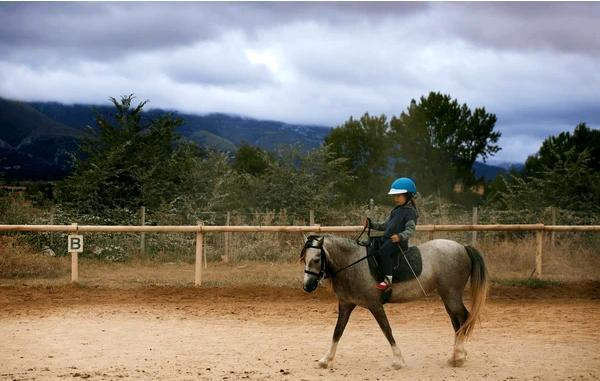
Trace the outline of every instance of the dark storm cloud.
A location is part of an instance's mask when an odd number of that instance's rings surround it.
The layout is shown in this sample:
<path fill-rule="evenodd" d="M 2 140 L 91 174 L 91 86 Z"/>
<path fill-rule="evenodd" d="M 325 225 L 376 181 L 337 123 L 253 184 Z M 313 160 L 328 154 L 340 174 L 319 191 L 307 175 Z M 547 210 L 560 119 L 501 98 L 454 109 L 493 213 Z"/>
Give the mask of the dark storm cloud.
<path fill-rule="evenodd" d="M 587 101 L 580 104 L 566 103 L 559 105 L 553 105 L 542 107 L 524 107 L 515 109 L 513 113 L 503 113 L 501 123 L 507 133 L 518 132 L 523 132 L 523 126 L 527 125 L 526 131 L 532 136 L 539 138 L 547 137 L 549 133 L 556 134 L 566 130 L 572 131 L 578 123 L 585 123 L 591 126 L 600 126 L 600 102 Z"/>
<path fill-rule="evenodd" d="M 9 53 L 22 48 L 42 48 L 67 49 L 71 52 L 78 51 L 81 55 L 97 57 L 103 54 L 110 56 L 124 54 L 131 50 L 142 50 L 185 45 L 195 41 L 211 39 L 226 31 L 239 30 L 252 36 L 259 30 L 272 28 L 292 22 L 309 21 L 349 25 L 361 23 L 376 25 L 385 20 L 395 20 L 400 26 L 410 17 L 432 17 L 436 25 L 421 33 L 425 35 L 440 33 L 455 35 L 467 41 L 493 47 L 523 49 L 548 48 L 571 52 L 600 53 L 600 29 L 597 25 L 600 18 L 600 4 L 592 3 L 392 3 L 328 3 L 275 3 L 228 2 L 220 3 L 177 3 L 145 2 L 119 3 L 27 2 L 27 3 L 0 3 L 0 43 L 4 52 Z"/>
<path fill-rule="evenodd" d="M 558 51 L 585 54 L 600 54 L 600 29 L 597 24 L 600 19 L 600 4 L 591 2 L 490 2 L 488 3 L 445 3 L 441 6 L 447 16 L 447 26 L 448 30 L 468 41 L 474 42 L 488 48 L 517 49 L 550 49 Z"/>
<path fill-rule="evenodd" d="M 497 129 L 501 131 L 505 146 L 498 156 L 522 161 L 547 135 L 573 129 L 578 122 L 586 122 L 597 129 L 600 119 L 600 3 L 572 3 L 378 2 L 178 2 L 0 2 L 0 96 L 26 100 L 96 103 L 134 92 L 141 98 L 152 100 L 152 106 L 199 113 L 218 111 L 289 122 L 335 126 L 364 113 L 398 115 L 414 99 L 433 91 L 445 93 L 472 108 L 484 106 L 498 117 Z"/>
<path fill-rule="evenodd" d="M 409 14 L 424 9 L 423 5 L 408 4 L 362 3 L 252 3 L 248 2 L 194 3 L 135 2 L 131 3 L 86 3 L 60 2 L 42 3 L 29 2 L 25 3 L 0 3 L 0 44 L 5 54 L 13 54 L 21 49 L 32 48 L 38 51 L 48 49 L 64 49 L 72 53 L 97 58 L 104 56 L 114 57 L 132 52 L 181 46 L 198 41 L 213 39 L 226 32 L 238 30 L 253 37 L 258 29 L 269 28 L 300 20 L 312 20 L 336 23 L 357 21 L 362 17 L 378 19 L 392 11 L 398 14 Z"/>
<path fill-rule="evenodd" d="M 67 49 L 80 55 L 96 57 L 120 55 L 143 50 L 185 45 L 199 39 L 207 39 L 215 36 L 223 19 L 228 19 L 229 6 L 219 13 L 211 12 L 211 8 L 200 12 L 193 4 L 135 3 L 5 3 L 0 5 L 0 17 L 7 22 L 0 23 L 0 42 L 8 52 L 27 48 L 42 49 Z"/>

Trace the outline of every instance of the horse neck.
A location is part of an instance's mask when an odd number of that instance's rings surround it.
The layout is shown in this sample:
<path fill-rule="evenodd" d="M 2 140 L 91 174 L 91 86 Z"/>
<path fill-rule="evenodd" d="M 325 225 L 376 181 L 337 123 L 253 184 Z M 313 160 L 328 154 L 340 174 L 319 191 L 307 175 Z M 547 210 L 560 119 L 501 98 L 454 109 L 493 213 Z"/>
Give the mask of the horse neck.
<path fill-rule="evenodd" d="M 324 244 L 328 254 L 328 260 L 333 270 L 337 271 L 342 268 L 349 265 L 353 262 L 359 259 L 366 254 L 361 251 L 362 247 L 353 247 L 345 251 L 335 240 L 330 238 L 326 238 Z"/>

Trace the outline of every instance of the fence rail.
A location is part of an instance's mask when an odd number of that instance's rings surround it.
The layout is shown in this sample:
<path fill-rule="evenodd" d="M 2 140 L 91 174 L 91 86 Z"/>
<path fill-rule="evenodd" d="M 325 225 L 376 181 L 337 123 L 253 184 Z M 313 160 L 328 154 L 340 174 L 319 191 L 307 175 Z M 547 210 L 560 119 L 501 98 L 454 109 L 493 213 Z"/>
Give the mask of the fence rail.
<path fill-rule="evenodd" d="M 151 226 L 145 225 L 126 225 L 122 226 L 112 225 L 84 225 L 72 224 L 70 225 L 0 225 L 0 232 L 14 231 L 25 232 L 85 232 L 126 233 L 211 233 L 226 232 L 305 232 L 324 233 L 357 232 L 362 230 L 363 226 L 323 226 L 319 225 L 305 226 L 236 226 L 180 225 Z M 470 231 L 527 231 L 572 232 L 600 231 L 600 225 L 555 225 L 533 224 L 502 224 L 480 225 L 445 225 L 417 225 L 417 231 L 433 232 Z"/>
<path fill-rule="evenodd" d="M 303 226 L 222 226 L 193 225 L 181 226 L 126 226 L 84 225 L 72 224 L 70 225 L 0 225 L 0 232 L 43 232 L 92 233 L 196 233 L 196 241 L 195 285 L 200 286 L 202 282 L 202 266 L 204 246 L 204 233 L 267 232 L 330 233 L 344 233 L 359 232 L 364 228 L 360 226 L 323 226 L 319 225 Z M 572 225 L 516 224 L 505 224 L 483 225 L 475 224 L 471 225 L 417 225 L 417 231 L 429 232 L 429 238 L 433 239 L 433 232 L 480 231 L 531 231 L 536 233 L 536 278 L 541 279 L 542 273 L 543 238 L 545 232 L 585 232 L 600 231 L 600 225 Z M 78 282 L 78 253 L 72 252 L 71 282 Z"/>

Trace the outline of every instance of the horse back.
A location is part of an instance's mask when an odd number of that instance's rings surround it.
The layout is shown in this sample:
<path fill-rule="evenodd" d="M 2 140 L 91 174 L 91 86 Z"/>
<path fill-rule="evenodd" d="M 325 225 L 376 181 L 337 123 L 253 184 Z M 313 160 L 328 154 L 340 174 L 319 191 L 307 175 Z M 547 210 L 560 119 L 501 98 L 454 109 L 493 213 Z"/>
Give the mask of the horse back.
<path fill-rule="evenodd" d="M 454 290 L 462 292 L 471 272 L 471 261 L 463 245 L 455 241 L 442 239 L 436 239 L 421 244 L 417 246 L 419 250 L 422 262 L 422 272 L 418 275 L 419 283 L 413 278 L 401 283 L 394 283 L 390 302 L 400 302 L 425 296 L 421 287 L 421 285 L 427 294 L 430 295 L 438 288 L 438 292 L 444 292 L 448 290 Z"/>

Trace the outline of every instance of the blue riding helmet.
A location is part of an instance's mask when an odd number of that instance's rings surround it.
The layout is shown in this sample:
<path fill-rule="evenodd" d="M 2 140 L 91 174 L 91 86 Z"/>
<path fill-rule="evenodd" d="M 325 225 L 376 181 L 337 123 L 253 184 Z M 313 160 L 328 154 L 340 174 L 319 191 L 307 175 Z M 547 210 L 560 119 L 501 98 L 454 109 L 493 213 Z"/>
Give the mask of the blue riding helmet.
<path fill-rule="evenodd" d="M 397 179 L 392 183 L 390 191 L 387 193 L 390 195 L 407 193 L 416 194 L 417 191 L 415 183 L 410 178 L 402 177 Z"/>

